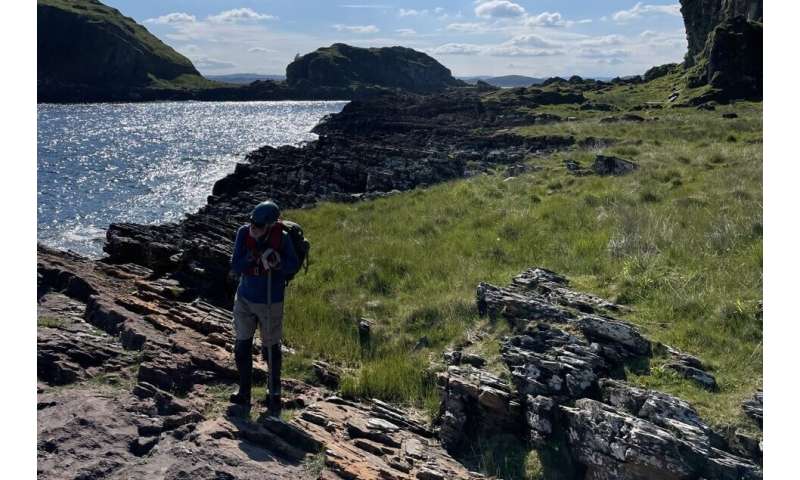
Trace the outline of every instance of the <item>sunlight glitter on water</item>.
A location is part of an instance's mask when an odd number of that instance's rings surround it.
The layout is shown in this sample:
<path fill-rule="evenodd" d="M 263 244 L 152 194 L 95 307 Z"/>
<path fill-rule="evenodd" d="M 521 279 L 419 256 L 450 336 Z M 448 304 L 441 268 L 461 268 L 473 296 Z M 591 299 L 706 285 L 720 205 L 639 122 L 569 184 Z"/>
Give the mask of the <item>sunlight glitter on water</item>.
<path fill-rule="evenodd" d="M 263 145 L 295 144 L 317 138 L 310 131 L 324 115 L 340 111 L 346 102 L 294 101 L 290 102 L 172 102 L 125 104 L 38 105 L 38 157 L 37 162 L 38 240 L 45 244 L 62 249 L 70 249 L 89 256 L 100 256 L 106 227 L 113 222 L 159 223 L 178 220 L 202 206 L 216 181 L 232 171 L 237 161 L 242 161 L 246 153 Z"/>

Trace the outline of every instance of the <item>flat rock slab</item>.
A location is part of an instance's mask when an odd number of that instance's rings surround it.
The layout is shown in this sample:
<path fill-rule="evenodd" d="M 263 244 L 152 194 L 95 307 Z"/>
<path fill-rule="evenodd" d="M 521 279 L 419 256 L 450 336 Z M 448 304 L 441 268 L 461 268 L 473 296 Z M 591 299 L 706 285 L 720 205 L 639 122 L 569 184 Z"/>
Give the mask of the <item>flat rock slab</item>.
<path fill-rule="evenodd" d="M 40 369 L 39 374 L 38 431 L 39 478 L 82 478 L 245 479 L 282 478 L 374 479 L 437 478 L 471 478 L 471 474 L 442 448 L 430 427 L 413 413 L 381 401 L 357 402 L 337 398 L 323 389 L 290 379 L 282 380 L 287 406 L 294 406 L 294 419 L 289 422 L 274 419 L 250 420 L 257 413 L 229 407 L 212 386 L 233 383 L 237 377 L 231 352 L 233 342 L 231 312 L 199 300 L 187 300 L 174 280 L 134 264 L 111 265 L 40 247 L 38 256 L 40 317 L 39 338 Z M 136 375 L 123 384 L 107 385 L 90 381 L 101 373 L 110 373 L 137 364 Z M 487 388 L 481 399 L 491 406 L 500 398 Z M 264 381 L 264 366 L 257 362 L 256 381 Z"/>
<path fill-rule="evenodd" d="M 335 397 L 312 404 L 290 422 L 307 433 L 312 437 L 325 445 L 325 463 L 327 468 L 343 478 L 374 479 L 391 479 L 422 478 L 430 472 L 436 472 L 444 478 L 477 478 L 447 453 L 438 441 L 432 437 L 424 425 L 414 420 L 413 415 L 381 402 L 367 403 L 350 402 Z M 397 424 L 387 419 L 387 412 L 399 413 L 405 424 Z"/>

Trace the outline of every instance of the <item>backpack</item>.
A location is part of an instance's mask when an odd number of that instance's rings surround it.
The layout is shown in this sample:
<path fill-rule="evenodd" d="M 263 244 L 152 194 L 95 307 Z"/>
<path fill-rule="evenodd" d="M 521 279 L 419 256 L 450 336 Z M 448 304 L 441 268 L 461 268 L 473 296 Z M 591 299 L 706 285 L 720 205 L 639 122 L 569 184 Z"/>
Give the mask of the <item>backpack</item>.
<path fill-rule="evenodd" d="M 291 240 L 293 248 L 298 259 L 299 266 L 304 268 L 307 273 L 309 260 L 310 242 L 305 237 L 301 226 L 294 222 L 283 220 L 279 220 L 277 224 L 282 232 L 286 232 Z M 270 231 L 266 241 L 269 247 L 279 251 L 281 248 L 281 236 L 271 237 L 272 231 Z M 249 235 L 246 240 L 246 247 L 257 253 L 263 246 L 255 242 Z M 252 275 L 259 275 L 259 266 L 254 266 L 247 272 Z M 294 275 L 287 275 L 285 279 L 287 285 L 294 277 Z"/>
<path fill-rule="evenodd" d="M 287 233 L 292 242 L 293 247 L 298 259 L 300 267 L 303 267 L 305 272 L 307 273 L 309 262 L 309 256 L 311 245 L 309 241 L 305 237 L 302 227 L 297 223 L 285 220 L 281 220 L 280 223 L 282 225 L 283 231 Z M 286 281 L 287 285 L 295 275 L 287 276 Z"/>

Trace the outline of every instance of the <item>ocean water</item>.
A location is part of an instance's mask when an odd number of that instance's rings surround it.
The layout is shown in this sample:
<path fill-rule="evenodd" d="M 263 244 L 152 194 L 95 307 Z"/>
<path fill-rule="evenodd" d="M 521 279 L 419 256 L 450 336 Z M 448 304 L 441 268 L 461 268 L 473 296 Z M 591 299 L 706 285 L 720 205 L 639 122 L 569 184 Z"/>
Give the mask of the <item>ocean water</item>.
<path fill-rule="evenodd" d="M 237 161 L 242 161 L 246 153 L 263 145 L 295 144 L 317 138 L 310 131 L 324 115 L 340 111 L 346 102 L 309 101 L 284 101 L 280 102 L 172 102 L 117 104 L 38 105 L 37 203 L 38 241 L 50 246 L 70 250 L 93 257 L 101 256 L 105 230 L 111 222 L 158 223 L 177 220 L 201 207 L 216 181 L 232 171 Z"/>

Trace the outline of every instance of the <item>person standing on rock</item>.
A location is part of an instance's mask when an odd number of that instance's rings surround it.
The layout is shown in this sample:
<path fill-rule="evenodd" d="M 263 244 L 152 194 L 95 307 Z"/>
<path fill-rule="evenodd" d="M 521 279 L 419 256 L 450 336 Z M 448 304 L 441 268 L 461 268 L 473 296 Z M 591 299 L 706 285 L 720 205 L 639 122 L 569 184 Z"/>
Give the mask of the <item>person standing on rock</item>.
<path fill-rule="evenodd" d="M 257 205 L 250 214 L 250 223 L 239 228 L 236 236 L 230 269 L 241 275 L 234 302 L 233 313 L 236 341 L 234 352 L 236 365 L 240 376 L 239 391 L 231 396 L 230 400 L 235 404 L 250 405 L 252 381 L 252 345 L 256 327 L 260 326 L 263 357 L 269 368 L 267 402 L 269 416 L 279 416 L 281 408 L 281 390 L 280 377 L 282 358 L 281 347 L 284 294 L 287 279 L 297 272 L 300 266 L 292 241 L 279 222 L 280 210 L 274 202 L 266 201 Z"/>

